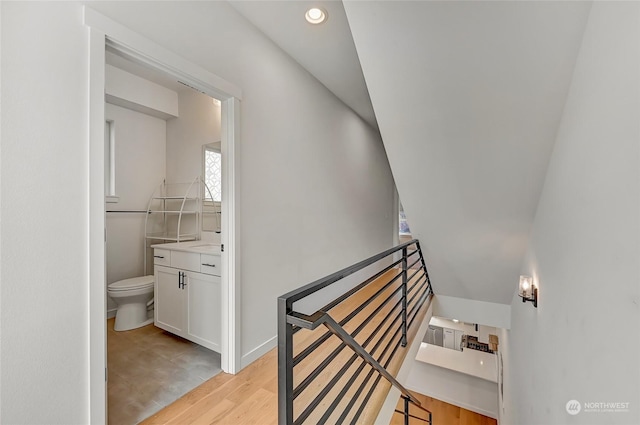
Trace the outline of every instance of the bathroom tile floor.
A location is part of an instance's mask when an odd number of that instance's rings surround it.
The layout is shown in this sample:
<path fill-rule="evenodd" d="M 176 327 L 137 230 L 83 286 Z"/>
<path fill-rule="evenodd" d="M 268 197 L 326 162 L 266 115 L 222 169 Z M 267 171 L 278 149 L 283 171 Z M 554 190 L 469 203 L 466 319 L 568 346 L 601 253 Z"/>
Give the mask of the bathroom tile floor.
<path fill-rule="evenodd" d="M 107 324 L 108 404 L 108 421 L 110 425 L 131 425 L 136 424 L 174 401 L 220 372 L 221 359 L 220 354 L 164 331 L 152 325 L 129 331 L 119 332 L 113 331 L 115 319 L 108 319 Z"/>

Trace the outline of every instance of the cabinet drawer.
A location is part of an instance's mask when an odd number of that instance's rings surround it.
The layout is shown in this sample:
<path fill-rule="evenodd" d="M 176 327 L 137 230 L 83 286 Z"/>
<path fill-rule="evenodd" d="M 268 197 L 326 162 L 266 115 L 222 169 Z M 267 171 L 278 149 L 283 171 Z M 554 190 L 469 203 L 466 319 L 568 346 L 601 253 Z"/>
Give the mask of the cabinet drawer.
<path fill-rule="evenodd" d="M 187 270 L 191 271 L 200 272 L 200 254 L 178 251 L 173 251 L 171 254 L 171 267 L 178 268 L 183 270 Z"/>
<path fill-rule="evenodd" d="M 154 264 L 157 265 L 164 265 L 169 266 L 171 262 L 171 251 L 168 250 L 155 248 L 154 251 Z"/>
<path fill-rule="evenodd" d="M 201 254 L 200 259 L 201 273 L 212 275 L 221 276 L 221 267 L 220 256 L 214 255 Z"/>

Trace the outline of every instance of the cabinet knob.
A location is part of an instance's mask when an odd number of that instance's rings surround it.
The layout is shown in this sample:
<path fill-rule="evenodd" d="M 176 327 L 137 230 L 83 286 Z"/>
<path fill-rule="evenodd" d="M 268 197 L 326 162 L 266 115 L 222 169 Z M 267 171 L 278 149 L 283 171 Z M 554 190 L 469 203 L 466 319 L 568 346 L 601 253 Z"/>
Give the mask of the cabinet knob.
<path fill-rule="evenodd" d="M 156 255 L 154 255 L 154 258 L 157 258 L 161 259 L 165 258 L 164 256 Z"/>
<path fill-rule="evenodd" d="M 202 263 L 203 266 L 216 267 L 216 265 L 214 264 Z"/>

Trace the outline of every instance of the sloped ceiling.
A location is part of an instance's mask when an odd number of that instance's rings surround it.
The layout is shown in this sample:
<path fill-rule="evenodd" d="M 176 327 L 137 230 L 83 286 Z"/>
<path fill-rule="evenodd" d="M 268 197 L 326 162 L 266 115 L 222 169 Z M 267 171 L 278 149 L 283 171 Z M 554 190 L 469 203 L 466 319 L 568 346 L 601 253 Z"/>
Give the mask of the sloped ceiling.
<path fill-rule="evenodd" d="M 377 123 L 343 7 L 342 1 L 307 1 L 303 0 L 293 1 L 243 1 L 228 1 L 234 8 L 269 38 L 312 74 L 341 100 L 374 128 L 377 129 Z M 320 25 L 312 25 L 305 21 L 304 15 L 309 7 L 320 7 L 327 11 L 328 17 L 327 21 Z"/>
<path fill-rule="evenodd" d="M 536 209 L 591 3 L 579 2 L 448 2 L 347 1 L 344 6 L 366 82 L 402 202 L 413 234 L 421 240 L 436 293 L 478 300 L 509 304 L 515 290 Z"/>

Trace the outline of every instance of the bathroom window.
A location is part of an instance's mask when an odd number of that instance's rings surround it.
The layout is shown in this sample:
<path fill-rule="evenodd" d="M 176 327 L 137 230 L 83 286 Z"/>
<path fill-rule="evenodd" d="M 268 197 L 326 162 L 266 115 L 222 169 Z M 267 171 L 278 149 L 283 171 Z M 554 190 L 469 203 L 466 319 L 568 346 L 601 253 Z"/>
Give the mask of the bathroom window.
<path fill-rule="evenodd" d="M 409 236 L 411 235 L 411 231 L 408 224 L 405 213 L 402 209 L 399 212 L 399 234 L 402 236 Z"/>
<path fill-rule="evenodd" d="M 115 177 L 115 123 L 112 119 L 105 122 L 105 152 L 104 156 L 105 160 L 105 190 L 106 202 L 111 203 L 116 203 L 120 199 L 116 196 Z"/>
<path fill-rule="evenodd" d="M 221 153 L 213 148 L 206 147 L 205 152 L 205 182 L 209 190 L 205 190 L 205 195 L 204 197 L 206 201 L 221 202 L 221 193 L 222 189 L 221 184 Z"/>

